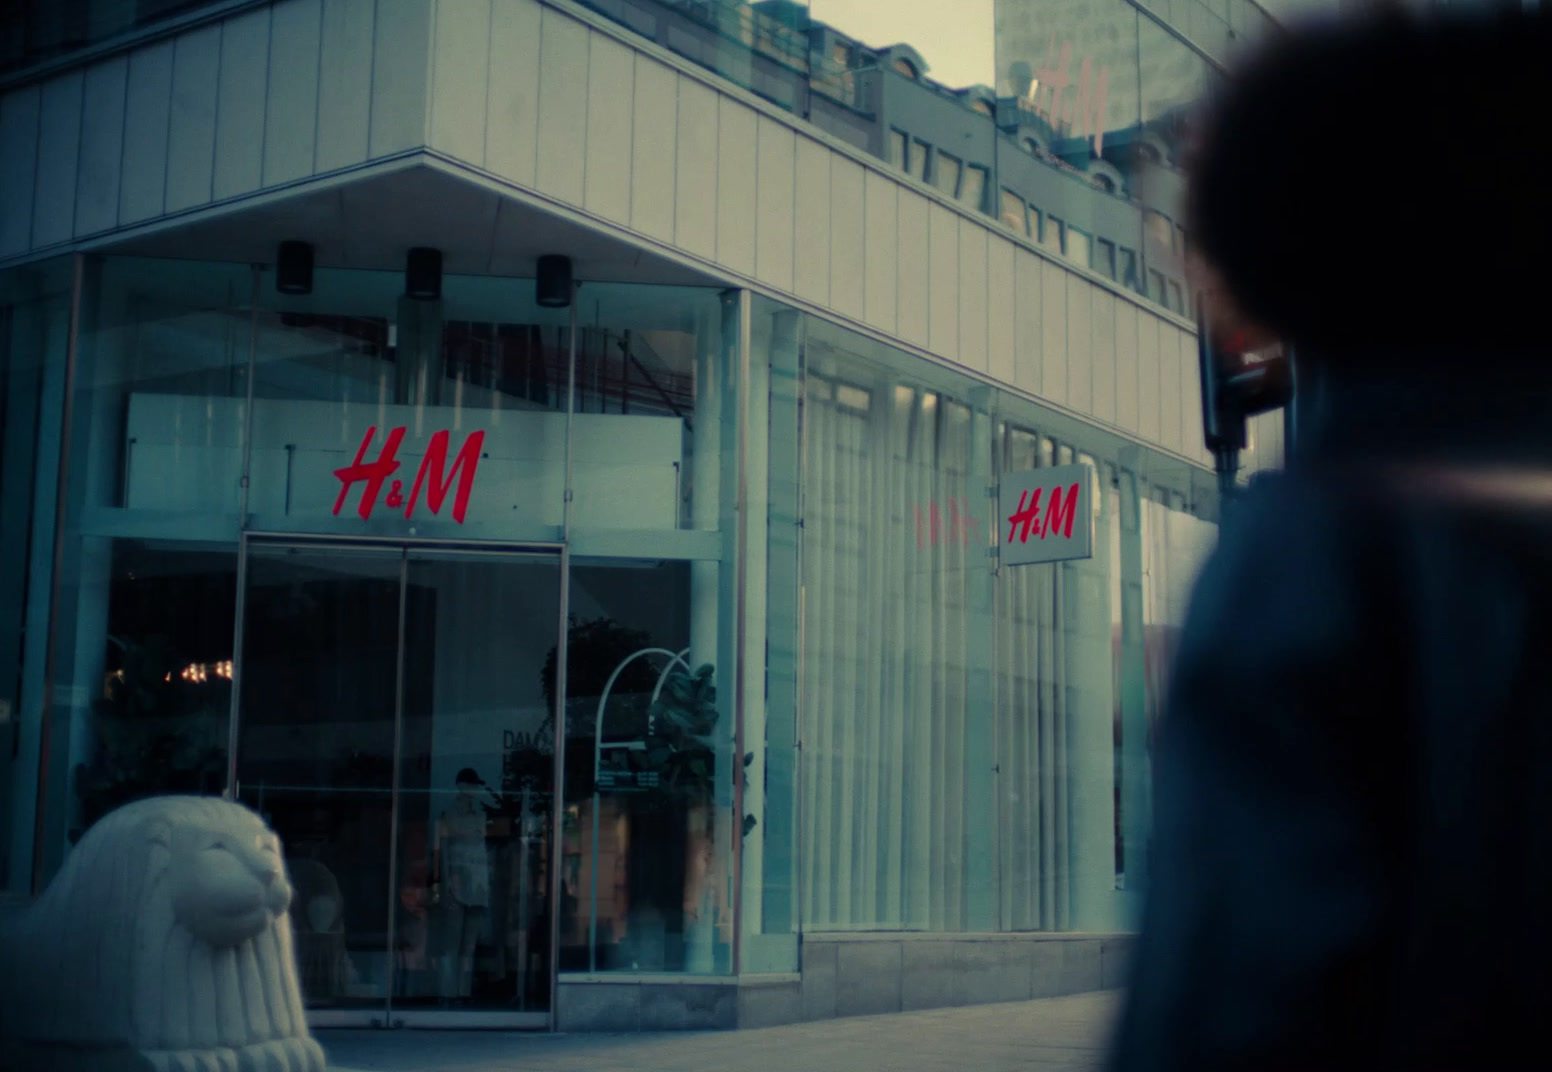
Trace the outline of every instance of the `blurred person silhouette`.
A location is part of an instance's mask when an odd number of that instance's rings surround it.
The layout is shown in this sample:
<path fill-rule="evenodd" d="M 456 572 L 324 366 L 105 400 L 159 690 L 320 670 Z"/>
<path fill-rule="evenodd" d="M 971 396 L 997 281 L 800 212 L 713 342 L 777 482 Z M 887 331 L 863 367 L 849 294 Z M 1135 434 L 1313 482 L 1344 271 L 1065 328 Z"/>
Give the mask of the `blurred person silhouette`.
<path fill-rule="evenodd" d="M 1190 171 L 1188 221 L 1196 250 L 1222 282 L 1229 320 L 1258 325 L 1296 347 L 1300 428 L 1288 466 L 1232 503 L 1194 595 L 1157 736 L 1153 842 L 1146 907 L 1108 1065 L 1113 1071 L 1522 1068 L 1552 1064 L 1542 1036 L 1552 997 L 1552 367 L 1546 347 L 1549 205 L 1542 145 L 1552 93 L 1552 25 L 1544 11 L 1398 13 L 1295 29 L 1240 67 L 1208 108 Z"/>

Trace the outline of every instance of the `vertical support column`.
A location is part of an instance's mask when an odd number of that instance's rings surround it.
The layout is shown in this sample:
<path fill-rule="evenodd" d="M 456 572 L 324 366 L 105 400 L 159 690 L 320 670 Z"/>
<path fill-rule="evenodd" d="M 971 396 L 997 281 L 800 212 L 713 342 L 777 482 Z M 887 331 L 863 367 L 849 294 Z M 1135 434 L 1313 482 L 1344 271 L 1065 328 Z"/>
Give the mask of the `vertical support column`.
<path fill-rule="evenodd" d="M 7 329 L 11 385 L 0 431 L 6 438 L 4 486 L 8 497 L 15 481 L 16 498 L 7 500 L 7 508 L 16 509 L 0 535 L 9 538 L 14 530 L 20 539 L 10 546 L 20 555 L 27 598 L 11 607 L 20 634 L 7 650 L 20 653 L 18 707 L 11 715 L 13 737 L 0 736 L 11 745 L 13 754 L 5 757 L 13 774 L 5 807 L 9 836 L 3 888 L 24 892 L 32 885 L 36 808 L 42 798 L 40 783 L 40 748 L 46 707 L 45 668 L 53 586 L 54 535 L 64 450 L 64 423 L 73 281 L 52 279 L 50 272 L 29 273 L 29 286 L 18 297 Z M 32 407 L 34 416 L 29 420 L 17 411 Z M 17 449 L 18 442 L 36 446 L 31 449 Z"/>
<path fill-rule="evenodd" d="M 967 580 L 967 680 L 965 744 L 967 882 L 964 925 L 970 932 L 990 932 L 998 929 L 997 820 L 997 755 L 995 665 L 994 567 L 988 555 L 989 534 L 977 527 L 965 525 L 963 554 Z M 970 394 L 971 418 L 970 468 L 963 494 L 969 501 L 963 507 L 966 517 L 985 516 L 986 491 L 995 481 L 992 459 L 994 388 L 977 386 Z"/>
<path fill-rule="evenodd" d="M 1063 627 L 1067 633 L 1065 677 L 1069 696 L 1067 739 L 1071 897 L 1070 924 L 1075 931 L 1108 931 L 1121 926 L 1115 893 L 1114 846 L 1114 728 L 1115 698 L 1110 603 L 1109 489 L 1101 471 L 1094 472 L 1093 521 L 1096 527 L 1094 553 L 1090 558 L 1064 564 L 1066 577 Z"/>
<path fill-rule="evenodd" d="M 61 704 L 55 688 L 61 666 L 72 664 L 73 636 L 67 644 L 59 623 L 66 573 L 66 534 L 69 519 L 70 489 L 78 474 L 86 459 L 72 459 L 72 450 L 79 435 L 75 426 L 76 379 L 80 357 L 81 322 L 87 297 L 89 263 L 83 254 L 75 254 L 67 330 L 52 337 L 43 360 L 61 366 L 59 451 L 53 491 L 48 497 L 50 527 L 48 544 L 47 597 L 36 602 L 41 608 L 35 635 L 42 639 L 41 674 L 37 691 L 39 719 L 30 882 L 36 896 L 62 860 L 69 810 L 68 792 L 64 792 L 68 773 L 68 736 L 72 708 L 69 697 Z M 62 790 L 50 811 L 49 797 L 50 787 Z"/>
<path fill-rule="evenodd" d="M 769 670 L 765 656 L 767 645 L 767 560 L 769 536 L 769 397 L 770 367 L 767 355 L 750 353 L 747 369 L 748 406 L 746 414 L 744 524 L 741 571 L 743 590 L 741 664 L 742 743 L 735 778 L 742 778 L 743 794 L 739 821 L 741 918 L 743 937 L 742 970 L 751 971 L 756 961 L 751 937 L 763 931 L 762 891 L 764 879 L 765 802 L 768 728 L 767 701 Z"/>
<path fill-rule="evenodd" d="M 1133 457 L 1130 464 L 1117 471 L 1120 482 L 1121 600 L 1121 671 L 1120 675 L 1121 735 L 1120 795 L 1122 818 L 1123 863 L 1128 902 L 1133 902 L 1146 885 L 1148 832 L 1152 824 L 1149 794 L 1143 604 L 1142 498 Z"/>
<path fill-rule="evenodd" d="M 764 688 L 746 687 L 744 750 L 754 752 L 744 809 L 758 823 L 744 841 L 744 972 L 789 972 L 798 970 L 797 865 L 798 704 L 800 627 L 799 501 L 801 385 L 799 364 L 803 318 L 796 310 L 772 311 L 751 335 L 765 352 L 751 352 L 750 481 L 749 633 L 744 651 L 747 672 L 764 667 Z M 761 557 L 753 553 L 759 532 Z"/>

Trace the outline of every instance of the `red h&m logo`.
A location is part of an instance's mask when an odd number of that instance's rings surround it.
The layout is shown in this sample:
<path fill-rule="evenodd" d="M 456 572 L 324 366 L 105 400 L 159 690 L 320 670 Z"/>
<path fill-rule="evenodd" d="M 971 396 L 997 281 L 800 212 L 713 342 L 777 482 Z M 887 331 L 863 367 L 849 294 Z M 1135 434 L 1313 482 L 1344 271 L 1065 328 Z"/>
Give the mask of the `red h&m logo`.
<path fill-rule="evenodd" d="M 1060 533 L 1064 538 L 1071 539 L 1078 507 L 1080 484 L 1075 482 L 1067 488 L 1064 503 L 1062 487 L 1054 488 L 1043 518 L 1041 512 L 1042 488 L 1021 492 L 1016 510 L 1006 519 L 1011 523 L 1007 543 L 1027 543 L 1033 536 L 1043 540 L 1049 535 Z"/>
<path fill-rule="evenodd" d="M 434 515 L 440 512 L 456 479 L 452 515 L 457 524 L 464 522 L 485 433 L 482 429 L 469 433 L 449 469 L 446 464 L 451 432 L 443 429 L 431 437 L 413 483 L 407 505 L 404 500 L 401 480 L 392 480 L 384 502 L 392 510 L 403 506 L 405 519 L 411 519 L 424 487 L 429 508 Z M 376 460 L 368 462 L 365 458 L 377 431 L 376 425 L 366 431 L 351 465 L 333 470 L 342 487 L 333 510 L 334 516 L 339 514 L 352 487 L 359 483 L 365 483 L 356 513 L 363 519 L 369 519 L 385 484 L 402 467 L 396 455 L 408 429 L 402 426 L 390 429 Z"/>

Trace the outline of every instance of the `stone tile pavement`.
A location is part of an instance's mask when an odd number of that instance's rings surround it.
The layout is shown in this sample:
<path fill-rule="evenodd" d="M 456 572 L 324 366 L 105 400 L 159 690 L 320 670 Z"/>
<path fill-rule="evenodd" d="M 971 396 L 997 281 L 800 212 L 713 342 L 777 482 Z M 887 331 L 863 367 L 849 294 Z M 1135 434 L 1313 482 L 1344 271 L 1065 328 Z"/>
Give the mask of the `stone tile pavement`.
<path fill-rule="evenodd" d="M 719 1032 L 548 1035 L 500 1032 L 378 1031 L 320 1030 L 317 1034 L 335 1072 L 825 1072 L 1092 1072 L 1099 1068 L 1120 992 L 1110 991 L 1059 998 L 821 1021 L 772 1028 Z"/>

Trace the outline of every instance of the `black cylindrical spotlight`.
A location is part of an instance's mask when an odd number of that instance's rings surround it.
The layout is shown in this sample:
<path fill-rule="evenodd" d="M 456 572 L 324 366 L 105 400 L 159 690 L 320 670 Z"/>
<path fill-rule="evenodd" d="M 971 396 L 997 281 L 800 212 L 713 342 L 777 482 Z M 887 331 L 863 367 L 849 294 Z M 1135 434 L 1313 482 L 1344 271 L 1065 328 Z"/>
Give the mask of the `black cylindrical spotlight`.
<path fill-rule="evenodd" d="M 314 251 L 311 244 L 301 241 L 282 241 L 277 251 L 275 286 L 279 293 L 290 295 L 306 295 L 312 293 L 313 283 Z"/>
<path fill-rule="evenodd" d="M 545 255 L 538 258 L 536 284 L 536 301 L 539 306 L 549 308 L 567 308 L 572 302 L 572 271 L 570 258 L 563 255 Z"/>
<path fill-rule="evenodd" d="M 442 255 L 440 250 L 424 247 L 416 247 L 409 250 L 406 263 L 406 296 L 418 300 L 438 300 L 442 295 Z"/>

